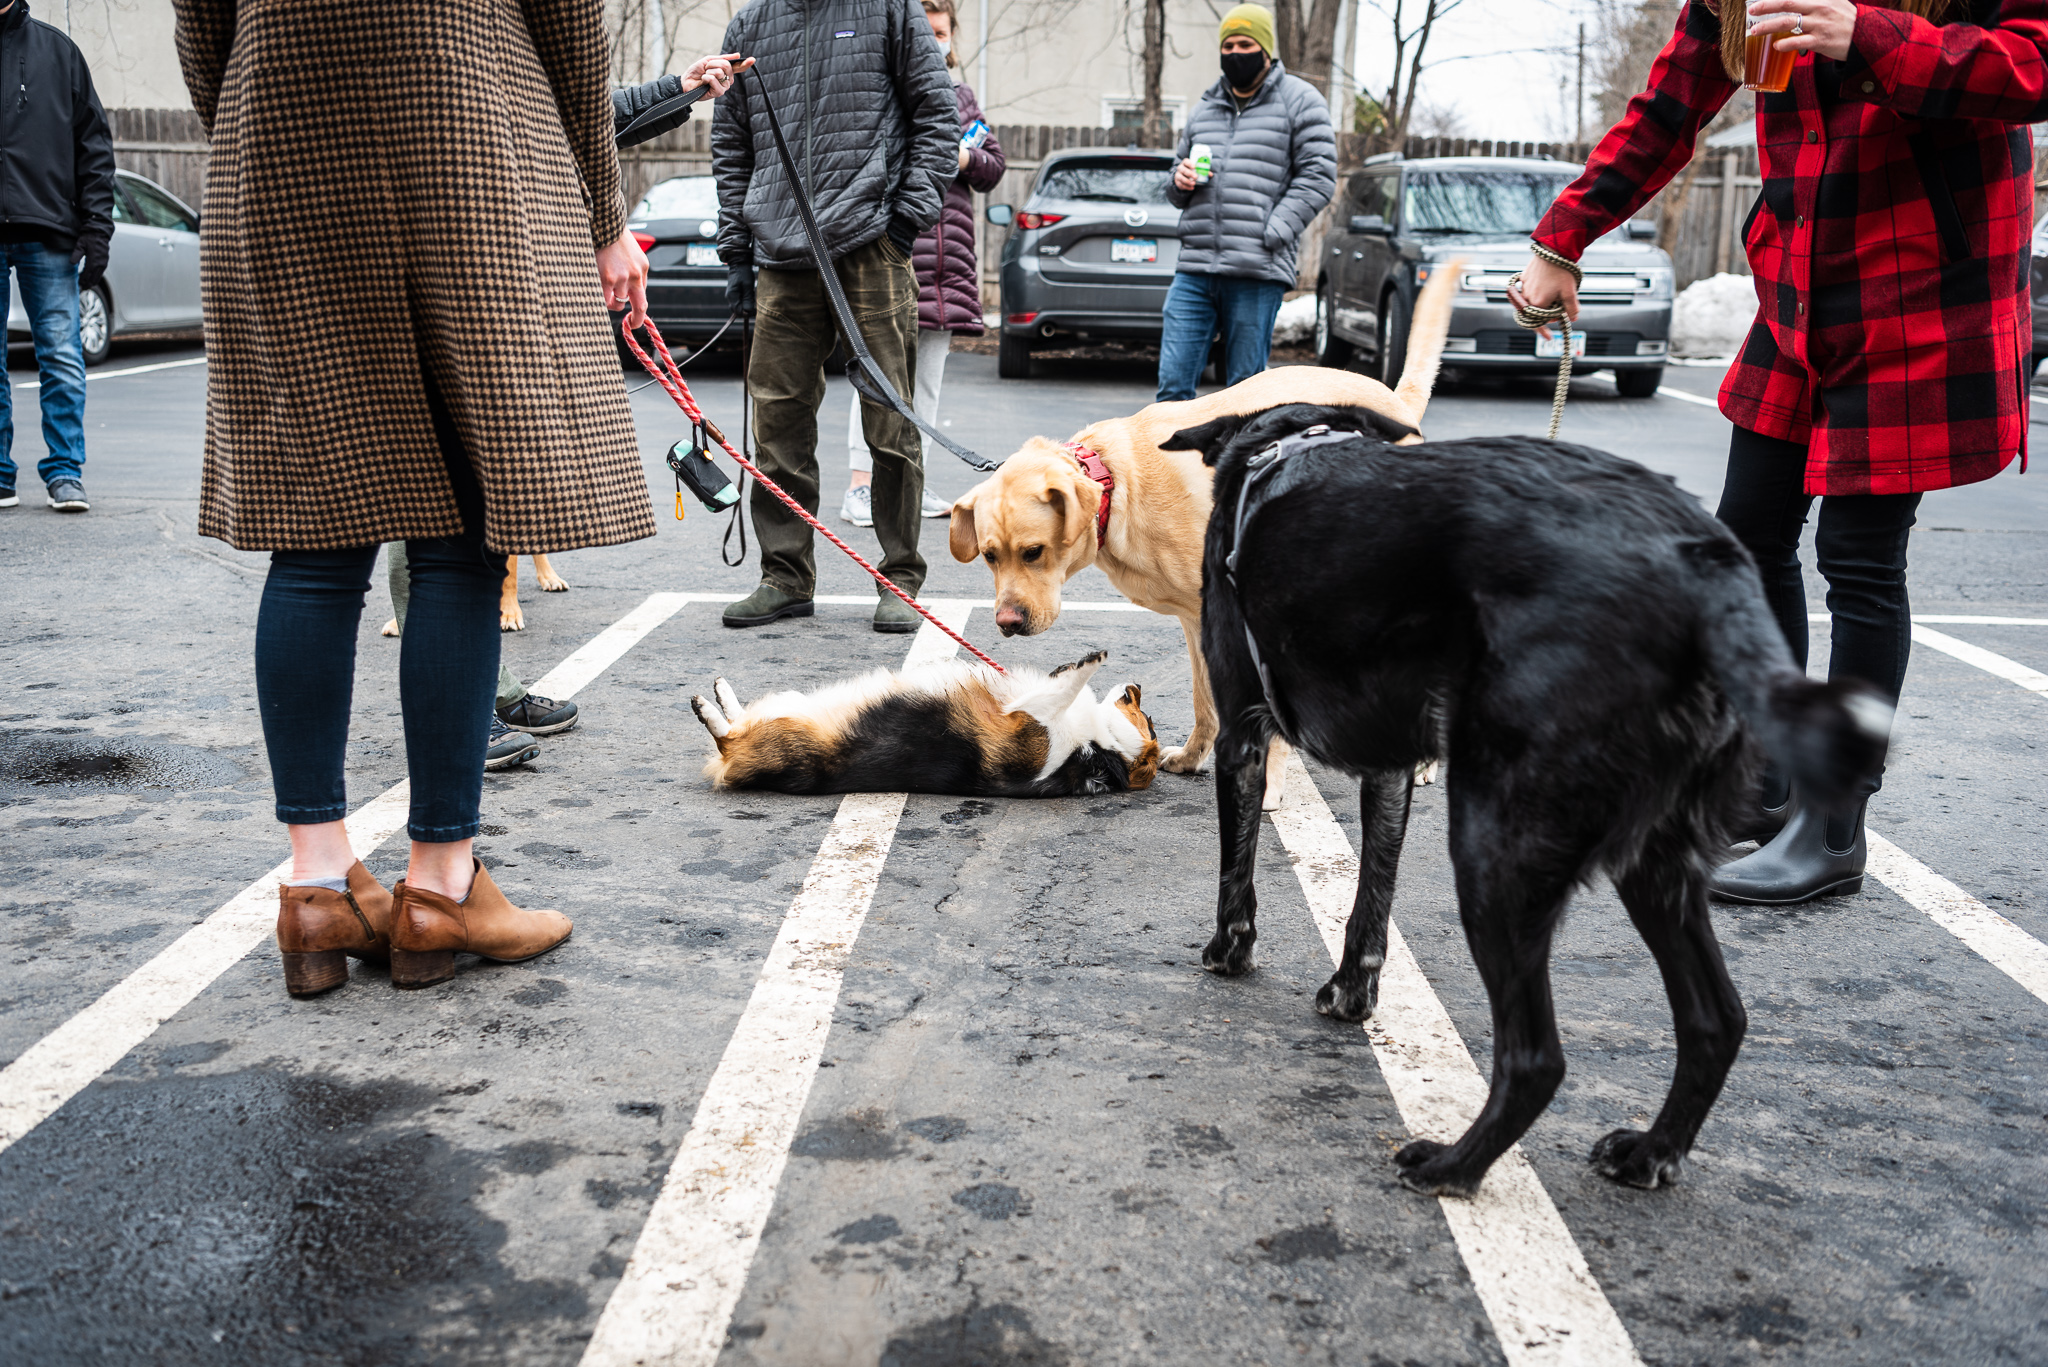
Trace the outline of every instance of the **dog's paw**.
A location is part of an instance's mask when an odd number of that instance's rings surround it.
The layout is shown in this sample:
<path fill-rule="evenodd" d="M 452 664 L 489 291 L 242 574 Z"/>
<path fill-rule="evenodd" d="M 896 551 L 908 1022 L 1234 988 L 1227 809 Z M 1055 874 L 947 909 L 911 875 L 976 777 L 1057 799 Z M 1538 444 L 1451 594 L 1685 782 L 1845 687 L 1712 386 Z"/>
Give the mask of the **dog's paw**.
<path fill-rule="evenodd" d="M 1219 930 L 1202 952 L 1202 966 L 1207 970 L 1222 976 L 1239 976 L 1253 968 L 1254 948 L 1257 936 L 1255 926 L 1246 923 L 1229 931 Z"/>
<path fill-rule="evenodd" d="M 385 623 L 381 629 L 380 634 L 385 637 L 398 637 L 401 633 L 396 618 L 394 617 Z"/>
<path fill-rule="evenodd" d="M 1677 1184 L 1683 1157 L 1667 1142 L 1641 1131 L 1621 1129 L 1607 1134 L 1593 1146 L 1588 1159 L 1596 1172 L 1616 1182 L 1644 1189 Z"/>
<path fill-rule="evenodd" d="M 560 592 L 567 591 L 569 587 L 565 580 L 551 571 L 537 571 L 536 576 L 537 586 L 544 592 Z"/>
<path fill-rule="evenodd" d="M 1394 1161 L 1399 1171 L 1399 1180 L 1404 1187 L 1425 1195 L 1469 1197 L 1477 1191 L 1478 1179 L 1456 1170 L 1446 1160 L 1450 1146 L 1431 1140 L 1415 1140 L 1396 1153 Z"/>
<path fill-rule="evenodd" d="M 1379 985 L 1378 971 L 1369 971 L 1359 979 L 1347 982 L 1341 975 L 1333 975 L 1318 992 L 1314 1007 L 1321 1014 L 1346 1022 L 1359 1022 L 1370 1018 L 1376 1009 Z"/>
<path fill-rule="evenodd" d="M 524 630 L 525 624 L 522 612 L 515 606 L 508 610 L 501 610 L 500 626 L 502 631 L 516 632 Z"/>
<path fill-rule="evenodd" d="M 1414 773 L 1414 783 L 1418 786 L 1430 786 L 1436 783 L 1439 775 L 1440 761 L 1433 759 L 1417 764 Z"/>
<path fill-rule="evenodd" d="M 1170 749 L 1162 753 L 1159 767 L 1164 772 L 1189 774 L 1202 772 L 1207 766 L 1211 754 L 1207 749 L 1195 751 L 1185 746 Z"/>

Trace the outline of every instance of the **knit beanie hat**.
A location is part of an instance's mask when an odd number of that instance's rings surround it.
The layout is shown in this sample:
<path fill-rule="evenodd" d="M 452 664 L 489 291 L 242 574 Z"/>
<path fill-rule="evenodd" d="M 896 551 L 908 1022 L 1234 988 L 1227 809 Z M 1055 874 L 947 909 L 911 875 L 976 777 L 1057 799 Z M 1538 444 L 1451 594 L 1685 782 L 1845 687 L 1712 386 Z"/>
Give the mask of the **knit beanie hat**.
<path fill-rule="evenodd" d="M 1237 5 L 1226 13 L 1221 23 L 1219 34 L 1219 43 L 1233 36 L 1250 36 L 1270 57 L 1278 55 L 1274 16 L 1271 11 L 1262 5 L 1246 3 Z"/>

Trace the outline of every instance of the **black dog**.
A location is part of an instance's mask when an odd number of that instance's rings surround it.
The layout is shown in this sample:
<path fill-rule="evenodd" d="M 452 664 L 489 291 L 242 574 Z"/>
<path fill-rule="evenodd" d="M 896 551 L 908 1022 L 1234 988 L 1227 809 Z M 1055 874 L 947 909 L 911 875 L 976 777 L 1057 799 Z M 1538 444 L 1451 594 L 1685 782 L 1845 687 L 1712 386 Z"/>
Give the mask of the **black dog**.
<path fill-rule="evenodd" d="M 1224 975 L 1248 970 L 1256 934 L 1253 877 L 1266 746 L 1273 735 L 1361 779 L 1362 874 L 1340 968 L 1317 996 L 1318 1010 L 1353 1021 L 1373 1012 L 1414 765 L 1439 755 L 1446 761 L 1451 853 L 1465 934 L 1493 1006 L 1493 1074 L 1486 1108 L 1454 1146 L 1416 1140 L 1395 1156 L 1406 1186 L 1428 1193 L 1468 1194 L 1549 1102 L 1566 1071 L 1547 978 L 1551 937 L 1574 886 L 1606 871 L 1659 965 L 1674 1014 L 1678 1058 L 1671 1093 L 1649 1132 L 1618 1130 L 1596 1144 L 1591 1161 L 1607 1177 L 1645 1188 L 1674 1179 L 1725 1079 L 1747 1026 L 1710 925 L 1706 876 L 1724 850 L 1723 821 L 1752 786 L 1755 738 L 1813 800 L 1839 801 L 1882 762 L 1891 710 L 1870 688 L 1813 683 L 1795 667 L 1744 548 L 1670 480 L 1599 450 L 1520 437 L 1393 445 L 1410 431 L 1370 411 L 1297 405 L 1177 432 L 1167 447 L 1202 450 L 1216 473 L 1204 568 L 1202 641 L 1221 722 L 1216 782 L 1223 847 L 1217 929 L 1202 961 Z"/>

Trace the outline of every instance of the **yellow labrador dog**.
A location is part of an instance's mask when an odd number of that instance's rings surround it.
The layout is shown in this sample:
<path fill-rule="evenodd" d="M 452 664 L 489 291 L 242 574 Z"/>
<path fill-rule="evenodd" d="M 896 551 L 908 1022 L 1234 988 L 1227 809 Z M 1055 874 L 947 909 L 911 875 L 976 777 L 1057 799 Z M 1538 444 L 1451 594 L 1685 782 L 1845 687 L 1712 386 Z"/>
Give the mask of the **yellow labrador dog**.
<path fill-rule="evenodd" d="M 1417 302 L 1402 374 L 1394 390 L 1356 373 L 1301 365 L 1269 370 L 1221 391 L 1186 401 L 1153 404 L 1131 416 L 1092 424 L 1066 443 L 1032 437 L 991 476 L 952 505 L 949 547 L 956 561 L 986 560 L 994 572 L 996 623 L 1005 636 L 1042 633 L 1059 618 L 1065 581 L 1091 564 L 1099 564 L 1116 589 L 1137 605 L 1177 618 L 1184 632 L 1192 671 L 1196 723 L 1185 744 L 1162 754 L 1159 767 L 1170 772 L 1197 772 L 1209 759 L 1218 728 L 1200 643 L 1203 543 L 1211 506 L 1211 473 L 1195 451 L 1163 451 L 1159 444 L 1177 431 L 1223 416 L 1251 414 L 1291 402 L 1366 407 L 1418 429 L 1437 375 L 1461 262 L 1433 272 Z M 1276 739 L 1267 771 L 1266 810 L 1278 806 L 1286 747 Z"/>

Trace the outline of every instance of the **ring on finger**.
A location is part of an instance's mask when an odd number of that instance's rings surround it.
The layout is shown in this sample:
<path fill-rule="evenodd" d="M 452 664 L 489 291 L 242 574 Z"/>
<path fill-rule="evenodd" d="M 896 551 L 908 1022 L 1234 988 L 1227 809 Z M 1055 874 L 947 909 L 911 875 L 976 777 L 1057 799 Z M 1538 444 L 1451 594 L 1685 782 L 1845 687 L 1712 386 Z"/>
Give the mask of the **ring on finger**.
<path fill-rule="evenodd" d="M 1803 16 L 1799 16 L 1795 18 L 1795 23 L 1790 31 L 1793 36 L 1799 36 L 1803 34 Z"/>

